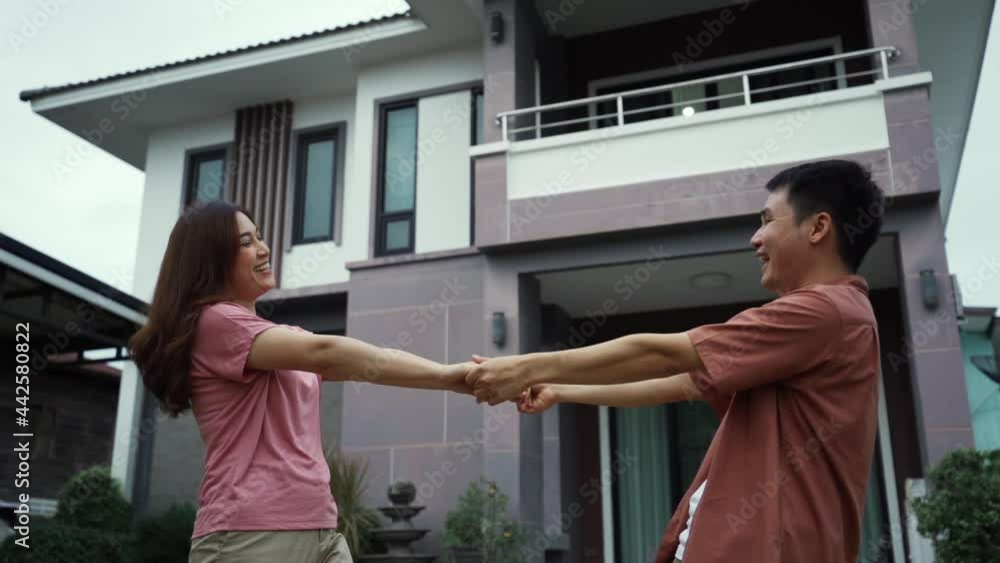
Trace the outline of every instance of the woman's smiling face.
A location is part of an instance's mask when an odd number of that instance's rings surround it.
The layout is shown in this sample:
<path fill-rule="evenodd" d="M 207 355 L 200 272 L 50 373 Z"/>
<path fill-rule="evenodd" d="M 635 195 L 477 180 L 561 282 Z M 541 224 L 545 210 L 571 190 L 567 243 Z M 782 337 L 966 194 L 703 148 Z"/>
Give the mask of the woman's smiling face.
<path fill-rule="evenodd" d="M 253 222 L 242 212 L 236 212 L 239 249 L 230 277 L 230 289 L 237 299 L 252 302 L 269 290 L 275 287 L 276 283 L 270 264 L 270 250 L 266 243 L 261 239 L 261 234 Z"/>

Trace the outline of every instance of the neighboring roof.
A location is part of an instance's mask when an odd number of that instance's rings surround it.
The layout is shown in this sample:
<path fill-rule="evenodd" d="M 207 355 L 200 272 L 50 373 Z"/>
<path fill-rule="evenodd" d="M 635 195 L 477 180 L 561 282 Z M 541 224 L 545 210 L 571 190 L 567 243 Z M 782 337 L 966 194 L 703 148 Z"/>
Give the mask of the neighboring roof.
<path fill-rule="evenodd" d="M 148 313 L 149 305 L 141 300 L 117 289 L 56 259 L 1 233 L 0 234 L 0 250 L 5 250 L 24 260 L 98 294 L 127 308 L 144 315 Z"/>
<path fill-rule="evenodd" d="M 997 311 L 997 307 L 965 307 L 964 310 L 966 316 L 984 316 L 992 318 L 996 315 Z"/>
<path fill-rule="evenodd" d="M 335 34 L 379 23 L 410 18 L 412 11 L 408 11 L 384 15 L 365 20 L 359 20 L 323 30 L 293 36 L 285 38 L 251 45 L 169 63 L 129 71 L 85 81 L 50 87 L 44 87 L 21 91 L 19 96 L 22 101 L 29 101 L 45 96 L 133 76 L 141 75 L 235 55 L 257 50 Z"/>

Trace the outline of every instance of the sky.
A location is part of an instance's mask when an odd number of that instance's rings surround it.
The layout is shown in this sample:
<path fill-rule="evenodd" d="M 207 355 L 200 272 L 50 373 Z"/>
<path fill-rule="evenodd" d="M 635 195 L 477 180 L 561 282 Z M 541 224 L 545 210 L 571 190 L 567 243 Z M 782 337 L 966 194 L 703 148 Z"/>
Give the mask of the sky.
<path fill-rule="evenodd" d="M 55 163 L 64 162 L 79 138 L 32 112 L 28 103 L 18 100 L 19 91 L 74 82 L 295 35 L 406 9 L 404 0 L 172 0 L 168 3 L 127 0 L 3 0 L 0 4 L 0 118 L 4 134 L 0 135 L 0 231 L 123 291 L 131 293 L 144 177 L 141 171 L 100 150 L 94 150 L 70 173 L 57 173 Z"/>
<path fill-rule="evenodd" d="M 955 197 L 946 228 L 946 247 L 950 269 L 958 278 L 964 305 L 982 307 L 1000 307 L 1000 232 L 997 227 L 1000 214 L 1000 183 L 997 179 L 997 126 L 1000 122 L 1000 4 L 994 9 L 989 36 L 980 73 L 979 83 L 956 185 Z"/>
<path fill-rule="evenodd" d="M 405 9 L 404 0 L 174 0 L 170 2 L 137 2 L 126 0 L 5 0 L 0 3 L 0 119 L 5 133 L 0 138 L 0 231 L 124 291 L 131 293 L 143 186 L 142 172 L 97 149 L 69 174 L 56 174 L 55 163 L 65 161 L 77 138 L 34 113 L 17 96 L 21 90 L 78 81 L 312 31 Z M 989 266 L 1000 247 L 996 237 L 984 236 L 984 225 L 994 232 L 997 212 L 994 147 L 990 140 L 1000 104 L 980 102 L 975 108 L 947 233 L 950 267 L 959 277 L 967 306 L 1000 306 L 1000 273 L 994 278 Z M 979 100 L 990 100 L 983 92 L 1000 93 L 1000 40 L 994 32 L 982 71 Z M 994 30 L 1000 13 L 994 13 Z"/>

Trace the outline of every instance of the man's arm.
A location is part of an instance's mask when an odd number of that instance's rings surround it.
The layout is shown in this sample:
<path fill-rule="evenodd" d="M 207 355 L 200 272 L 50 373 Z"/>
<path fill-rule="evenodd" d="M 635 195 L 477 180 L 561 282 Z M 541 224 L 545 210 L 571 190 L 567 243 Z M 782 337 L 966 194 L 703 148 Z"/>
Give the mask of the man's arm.
<path fill-rule="evenodd" d="M 671 334 L 637 334 L 582 348 L 560 351 L 494 358 L 476 367 L 465 380 L 476 389 L 477 399 L 495 404 L 516 398 L 524 389 L 538 383 L 564 383 L 590 385 L 630 383 L 656 378 L 662 378 L 703 368 L 702 363 L 691 341 L 685 333 Z"/>
<path fill-rule="evenodd" d="M 519 406 L 522 412 L 539 413 L 559 403 L 571 403 L 617 407 L 633 407 L 648 406 L 701 399 L 702 395 L 687 373 L 664 378 L 616 385 L 591 385 L 545 384 L 537 385 L 528 390 L 519 402 Z"/>
<path fill-rule="evenodd" d="M 531 370 L 529 377 L 532 383 L 561 383 L 586 385 L 621 384 L 667 377 L 702 368 L 702 364 L 694 347 L 685 333 L 667 334 L 645 333 L 630 335 L 595 345 L 545 354 L 535 362 L 536 369 Z"/>
<path fill-rule="evenodd" d="M 586 385 L 552 384 L 559 402 L 618 407 L 629 407 L 648 406 L 701 399 L 701 393 L 691 380 L 690 375 L 686 373 L 668 377 L 615 385 Z"/>

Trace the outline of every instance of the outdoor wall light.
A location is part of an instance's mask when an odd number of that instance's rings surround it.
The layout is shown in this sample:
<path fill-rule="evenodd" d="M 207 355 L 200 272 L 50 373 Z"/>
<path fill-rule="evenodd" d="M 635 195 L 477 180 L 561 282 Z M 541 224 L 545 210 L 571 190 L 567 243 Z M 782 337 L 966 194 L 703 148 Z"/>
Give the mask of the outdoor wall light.
<path fill-rule="evenodd" d="M 929 309 L 936 309 L 939 304 L 939 289 L 934 269 L 925 269 L 920 271 L 920 281 L 923 305 Z"/>
<path fill-rule="evenodd" d="M 502 12 L 496 11 L 491 14 L 490 19 L 489 36 L 493 43 L 499 44 L 503 41 L 504 23 Z"/>
<path fill-rule="evenodd" d="M 695 108 L 691 106 L 685 106 L 682 111 L 682 115 L 685 117 L 689 117 L 693 116 L 696 112 Z"/>
<path fill-rule="evenodd" d="M 505 314 L 502 312 L 493 312 L 491 327 L 492 340 L 495 346 L 499 348 L 503 348 L 506 341 L 506 327 Z"/>

